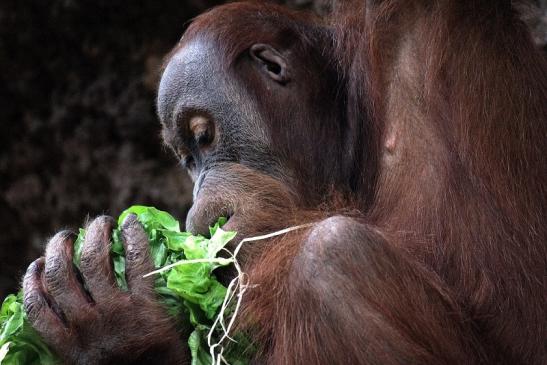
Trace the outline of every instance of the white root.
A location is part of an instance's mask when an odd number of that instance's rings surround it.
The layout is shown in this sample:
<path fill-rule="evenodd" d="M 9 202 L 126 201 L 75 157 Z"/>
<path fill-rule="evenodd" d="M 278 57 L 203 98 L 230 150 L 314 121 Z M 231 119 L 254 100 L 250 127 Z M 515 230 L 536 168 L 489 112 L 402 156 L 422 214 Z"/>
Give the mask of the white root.
<path fill-rule="evenodd" d="M 224 348 L 223 343 L 225 339 L 236 342 L 230 335 L 231 330 L 239 312 L 243 298 L 244 293 L 255 285 L 248 284 L 248 277 L 242 270 L 237 259 L 237 255 L 244 243 L 266 239 L 285 234 L 292 231 L 309 227 L 313 224 L 305 224 L 287 228 L 264 235 L 256 236 L 243 239 L 234 250 L 233 254 L 226 250 L 230 256 L 237 272 L 237 276 L 230 282 L 223 304 L 220 311 L 211 328 L 207 337 L 209 348 L 210 346 L 210 354 L 212 358 L 212 365 L 229 364 L 223 356 Z M 227 327 L 225 326 L 225 322 L 224 314 L 225 310 L 231 306 L 236 291 L 237 300 L 235 304 L 235 308 L 232 314 Z M 216 343 L 211 343 L 217 324 L 220 324 L 223 333 L 221 337 Z M 217 347 L 219 348 L 218 352 L 214 352 Z"/>
<path fill-rule="evenodd" d="M 164 272 L 171 269 L 176 266 L 197 263 L 217 263 L 221 265 L 233 264 L 238 274 L 228 285 L 226 294 L 219 313 L 212 325 L 207 336 L 207 340 L 212 360 L 212 365 L 230 365 L 223 355 L 225 349 L 224 342 L 227 339 L 233 342 L 238 342 L 230 336 L 230 332 L 234 324 L 242 304 L 244 293 L 250 288 L 255 287 L 248 282 L 248 278 L 241 268 L 240 264 L 237 260 L 237 256 L 244 243 L 266 239 L 285 234 L 292 231 L 309 227 L 313 224 L 309 223 L 290 227 L 277 231 L 268 234 L 245 238 L 236 247 L 233 253 L 223 247 L 223 250 L 228 253 L 229 258 L 198 259 L 190 260 L 182 260 L 153 271 L 143 276 L 146 277 Z M 226 319 L 224 315 L 226 310 L 234 305 L 235 300 L 235 307 L 227 325 L 225 322 Z M 214 342 L 213 337 L 218 326 L 222 330 L 222 334 L 219 340 Z"/>

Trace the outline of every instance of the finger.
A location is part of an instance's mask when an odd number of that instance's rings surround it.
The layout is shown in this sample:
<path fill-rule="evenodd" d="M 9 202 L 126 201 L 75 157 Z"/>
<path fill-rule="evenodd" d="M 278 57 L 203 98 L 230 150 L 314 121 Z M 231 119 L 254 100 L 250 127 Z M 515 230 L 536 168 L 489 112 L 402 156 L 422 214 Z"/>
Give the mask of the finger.
<path fill-rule="evenodd" d="M 78 278 L 72 261 L 73 253 L 73 243 L 75 238 L 75 234 L 69 231 L 63 231 L 55 235 L 50 241 L 47 246 L 44 273 L 43 278 L 45 289 L 59 306 L 69 323 L 81 314 L 83 310 L 89 310 L 89 300 Z"/>
<path fill-rule="evenodd" d="M 43 286 L 42 275 L 44 268 L 44 258 L 39 258 L 29 265 L 23 280 L 23 304 L 29 322 L 32 326 L 42 337 L 45 341 L 55 348 L 59 349 L 62 344 L 67 344 L 69 339 L 68 332 L 62 319 L 62 315 L 59 311 L 55 312 L 52 308 L 54 305 L 53 301 L 48 298 L 48 295 Z"/>
<path fill-rule="evenodd" d="M 151 277 L 143 278 L 144 275 L 154 270 L 154 266 L 150 254 L 148 237 L 142 226 L 135 215 L 131 214 L 126 218 L 121 227 L 122 239 L 125 249 L 126 271 L 126 277 L 129 289 L 134 294 L 146 296 L 152 296 L 154 279 Z"/>
<path fill-rule="evenodd" d="M 111 242 L 110 244 L 112 228 L 114 224 L 114 220 L 110 217 L 106 216 L 101 216 L 94 219 L 87 228 L 81 255 L 80 266 L 80 271 L 83 277 L 88 290 L 93 299 L 104 298 L 116 294 L 119 290 L 116 284 L 110 252 Z"/>

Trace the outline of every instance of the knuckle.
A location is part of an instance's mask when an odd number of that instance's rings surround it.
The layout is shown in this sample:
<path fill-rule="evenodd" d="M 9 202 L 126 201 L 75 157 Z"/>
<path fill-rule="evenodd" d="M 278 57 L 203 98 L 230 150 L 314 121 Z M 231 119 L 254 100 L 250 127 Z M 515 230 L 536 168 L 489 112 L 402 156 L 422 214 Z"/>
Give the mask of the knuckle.
<path fill-rule="evenodd" d="M 305 253 L 315 255 L 322 255 L 332 250 L 336 250 L 340 247 L 339 242 L 349 239 L 353 228 L 358 224 L 354 219 L 343 216 L 334 216 L 324 219 L 324 220 L 313 225 L 307 237 L 304 241 L 303 249 Z"/>
<path fill-rule="evenodd" d="M 86 240 L 82 248 L 81 264 L 93 264 L 94 260 L 100 257 L 100 256 L 108 254 L 110 246 L 110 240 L 93 239 L 89 239 L 91 240 Z"/>
<path fill-rule="evenodd" d="M 27 317 L 31 323 L 35 322 L 40 316 L 42 310 L 46 304 L 45 300 L 40 292 L 36 290 L 30 291 L 25 291 L 23 298 L 23 305 L 24 309 L 27 314 Z"/>
<path fill-rule="evenodd" d="M 66 261 L 62 255 L 55 254 L 53 255 L 48 255 L 46 258 L 45 268 L 44 272 L 46 279 L 52 276 L 56 276 L 60 272 L 66 270 L 67 266 Z"/>
<path fill-rule="evenodd" d="M 104 249 L 100 244 L 91 249 L 89 247 L 86 251 L 85 245 L 80 260 L 80 265 L 79 267 L 84 281 L 89 285 L 90 281 L 99 281 L 106 280 L 112 277 L 113 273 L 113 268 L 109 249 L 109 245 L 104 246 Z"/>
<path fill-rule="evenodd" d="M 30 281 L 33 280 L 36 275 L 39 275 L 42 270 L 43 264 L 43 258 L 39 258 L 31 263 L 27 269 L 26 273 L 25 274 L 24 281 L 25 283 Z"/>
<path fill-rule="evenodd" d="M 92 244 L 90 245 L 84 245 L 82 250 L 82 254 L 80 260 L 80 269 L 87 269 L 91 268 L 96 264 L 98 256 L 101 255 L 102 250 L 100 244 Z"/>
<path fill-rule="evenodd" d="M 384 236 L 373 227 L 362 223 L 356 219 L 344 216 L 333 216 L 315 224 L 304 239 L 300 251 L 295 259 L 295 264 L 301 268 L 300 273 L 304 279 L 316 286 L 332 280 L 334 274 L 348 267 L 347 265 L 358 258 L 361 263 L 368 268 L 373 267 L 376 259 L 391 254 L 386 249 Z"/>
<path fill-rule="evenodd" d="M 47 286 L 49 290 L 56 290 L 61 287 L 65 275 L 68 274 L 68 266 L 66 260 L 62 256 L 58 255 L 53 255 L 51 256 L 47 256 L 46 261 L 44 272 L 44 276 Z"/>
<path fill-rule="evenodd" d="M 325 262 L 334 263 L 340 262 L 347 253 L 347 242 L 356 240 L 353 233 L 358 222 L 351 218 L 343 216 L 334 216 L 325 219 L 313 225 L 308 233 L 304 238 L 300 251 L 295 259 L 295 264 L 300 268 L 299 272 L 303 280 L 310 280 L 316 283 L 320 282 L 322 278 L 326 278 L 330 275 L 331 267 L 337 264 L 325 265 Z"/>
<path fill-rule="evenodd" d="M 35 292 L 41 290 L 41 275 L 43 268 L 43 258 L 39 258 L 30 264 L 24 276 L 23 281 L 23 290 L 25 294 Z"/>
<path fill-rule="evenodd" d="M 126 260 L 135 263 L 144 262 L 147 258 L 147 253 L 146 251 L 139 248 L 137 248 L 132 244 L 128 244 L 126 252 Z"/>
<path fill-rule="evenodd" d="M 319 222 L 312 227 L 310 234 L 318 234 L 331 236 L 333 235 L 338 236 L 352 226 L 355 226 L 356 222 L 351 218 L 337 215 L 325 219 Z"/>

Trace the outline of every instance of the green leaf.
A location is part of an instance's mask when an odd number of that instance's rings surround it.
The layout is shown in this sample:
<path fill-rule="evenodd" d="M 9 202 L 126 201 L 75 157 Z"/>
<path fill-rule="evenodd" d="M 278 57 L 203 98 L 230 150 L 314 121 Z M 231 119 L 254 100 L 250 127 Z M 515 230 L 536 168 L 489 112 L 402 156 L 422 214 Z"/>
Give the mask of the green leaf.
<path fill-rule="evenodd" d="M 3 326 L 2 331 L 0 335 L 0 342 L 3 343 L 7 342 L 8 338 L 15 333 L 22 327 L 24 318 L 22 309 L 18 302 L 13 304 L 18 304 L 16 311 L 13 311 L 12 315 L 7 319 Z"/>
<path fill-rule="evenodd" d="M 0 347 L 0 364 L 2 364 L 2 361 L 6 356 L 9 350 L 9 346 L 11 345 L 11 342 L 6 342 L 5 344 Z"/>
<path fill-rule="evenodd" d="M 165 264 L 168 254 L 168 249 L 164 242 L 166 240 L 156 240 L 151 242 L 150 243 L 150 252 L 155 268 L 159 268 L 166 265 Z"/>
<path fill-rule="evenodd" d="M 136 205 L 129 208 L 124 211 L 120 216 L 118 220 L 118 225 L 121 226 L 126 217 L 130 214 L 134 214 L 138 216 L 139 221 L 144 225 L 149 227 L 149 229 L 154 229 L 161 228 L 166 229 L 172 231 L 180 232 L 180 226 L 177 220 L 168 213 L 157 209 L 153 207 L 140 206 Z"/>
<path fill-rule="evenodd" d="M 28 323 L 23 308 L 22 299 L 22 294 L 20 291 L 17 296 L 13 295 L 8 296 L 3 303 L 0 312 L 0 327 L 1 331 L 0 340 L 0 360 L 2 365 L 47 365 L 60 364 L 60 362 L 54 354 L 48 349 L 39 336 L 31 327 Z"/>
<path fill-rule="evenodd" d="M 119 229 L 115 229 L 112 234 L 112 238 L 111 251 L 113 254 L 122 255 L 122 257 L 125 253 L 125 250 L 123 244 L 121 236 Z"/>
<path fill-rule="evenodd" d="M 200 259 L 207 258 L 207 250 L 206 246 L 208 241 L 207 239 L 201 236 L 188 236 L 182 244 L 182 248 L 186 259 Z"/>
<path fill-rule="evenodd" d="M 207 248 L 207 258 L 215 258 L 220 250 L 225 247 L 227 243 L 233 239 L 236 235 L 236 232 L 227 232 L 221 229 L 222 228 L 217 228 L 208 243 Z"/>
<path fill-rule="evenodd" d="M 212 361 L 210 354 L 204 346 L 203 339 L 203 335 L 201 330 L 197 329 L 191 333 L 188 342 L 190 348 L 192 359 L 191 365 L 211 365 Z"/>
<path fill-rule="evenodd" d="M 83 245 L 85 237 L 85 230 L 81 228 L 80 227 L 79 232 L 79 233 L 76 240 L 75 239 L 74 246 L 73 263 L 78 267 L 79 267 Z"/>
<path fill-rule="evenodd" d="M 185 242 L 192 234 L 185 232 L 177 232 L 166 230 L 161 230 L 161 234 L 165 237 L 166 241 L 167 248 L 172 251 L 183 251 Z"/>
<path fill-rule="evenodd" d="M 218 229 L 224 225 L 227 221 L 227 218 L 225 217 L 219 217 L 217 221 L 213 226 L 214 227 L 209 227 L 210 237 L 213 237 L 215 234 L 217 229 Z"/>
<path fill-rule="evenodd" d="M 12 294 L 7 297 L 4 301 L 0 310 L 0 322 L 1 326 L 0 339 L 0 345 L 5 344 L 13 334 L 14 334 L 22 327 L 24 318 L 23 307 L 20 300 L 18 300 L 20 296 L 17 296 Z"/>
<path fill-rule="evenodd" d="M 12 304 L 16 302 L 17 298 L 17 296 L 12 294 L 9 294 L 5 299 L 1 307 L 0 308 L 0 323 L 1 323 L 5 320 L 11 315 L 12 311 Z"/>

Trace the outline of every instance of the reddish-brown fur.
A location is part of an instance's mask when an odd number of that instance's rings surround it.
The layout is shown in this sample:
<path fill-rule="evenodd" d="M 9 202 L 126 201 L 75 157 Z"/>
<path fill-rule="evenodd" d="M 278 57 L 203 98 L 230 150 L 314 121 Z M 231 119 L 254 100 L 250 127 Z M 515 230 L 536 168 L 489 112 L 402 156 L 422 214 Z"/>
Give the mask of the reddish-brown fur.
<path fill-rule="evenodd" d="M 189 218 L 196 230 L 202 229 L 223 210 L 231 210 L 227 226 L 246 236 L 304 222 L 315 224 L 277 239 L 245 246 L 244 265 L 253 286 L 247 293 L 238 328 L 252 335 L 258 349 L 256 364 L 547 364 L 547 170 L 547 65 L 509 1 L 466 0 L 351 0 L 340 2 L 330 23 L 263 3 L 229 4 L 198 17 L 172 55 L 196 38 L 205 37 L 203 45 L 215 41 L 210 60 L 221 59 L 227 75 L 250 91 L 250 103 L 260 104 L 256 118 L 264 124 L 276 149 L 268 162 L 284 162 L 282 173 L 274 176 L 236 159 L 216 161 L 208 167 Z M 92 322 L 62 295 L 88 305 L 71 271 L 71 253 L 63 252 L 67 238 L 59 235 L 49 243 L 45 265 L 42 259 L 31 266 L 25 279 L 25 304 L 33 324 L 64 358 L 73 363 L 119 363 L 118 359 L 130 361 L 141 355 L 158 363 L 177 335 L 154 301 L 150 282 L 134 281 L 146 300 L 135 293 L 122 293 L 107 281 L 110 271 L 102 253 L 108 245 L 110 226 L 97 218 L 95 234 L 87 238 L 83 262 L 103 262 L 103 271 L 82 266 L 88 288 L 109 291 L 122 309 L 96 295 Z M 306 120 L 292 120 L 287 107 L 256 94 L 267 80 L 252 67 L 242 74 L 236 66 L 238 56 L 249 62 L 249 47 L 261 42 L 283 49 L 283 42 L 298 42 L 291 59 L 309 71 L 305 91 L 301 106 Z M 134 279 L 144 272 L 147 245 L 138 224 L 125 240 L 128 258 L 142 258 L 140 265 L 127 261 Z M 178 94 L 163 93 L 164 137 L 176 152 L 184 130 L 169 112 Z M 56 307 L 46 300 L 51 296 L 68 315 L 71 332 L 61 331 Z M 125 326 L 112 322 L 120 310 L 136 320 Z M 164 363 L 186 362 L 178 346 Z M 227 122 L 218 112 L 216 123 Z M 73 340 L 83 345 L 74 351 Z"/>
<path fill-rule="evenodd" d="M 250 327 L 258 330 L 258 341 L 263 347 L 262 360 L 273 364 L 302 363 L 471 363 L 542 364 L 547 360 L 546 270 L 547 249 L 546 210 L 547 102 L 547 65 L 509 1 L 391 1 L 346 1 L 332 18 L 335 31 L 335 56 L 349 84 L 348 124 L 370 141 L 356 158 L 362 164 L 359 188 L 348 196 L 363 211 L 363 226 L 340 223 L 359 240 L 350 242 L 326 236 L 349 252 L 324 266 L 340 265 L 346 278 L 354 280 L 354 293 L 344 297 L 343 281 L 331 280 L 327 290 L 341 291 L 338 299 L 367 309 L 367 303 L 375 303 L 370 315 L 382 315 L 381 326 L 367 331 L 364 318 L 353 318 L 343 330 L 328 319 L 317 301 L 330 293 L 323 288 L 311 294 L 298 278 L 310 260 L 299 259 L 311 236 L 316 247 L 330 243 L 305 231 L 269 244 L 259 260 L 249 264 L 251 280 L 259 285 L 247 298 L 246 317 Z M 367 242 L 385 247 L 394 259 L 382 261 L 383 255 L 376 258 L 374 269 L 386 275 L 374 289 L 361 288 L 358 278 L 368 273 L 355 260 L 366 252 Z M 224 14 L 219 29 L 227 47 L 245 44 L 248 34 L 235 13 L 249 10 L 243 5 L 233 5 L 234 18 Z M 212 16 L 199 18 L 189 32 L 196 35 L 219 19 Z M 243 32 L 234 34 L 235 21 Z M 415 279 L 400 283 L 407 276 Z M 391 295 L 382 293 L 397 288 Z"/>

